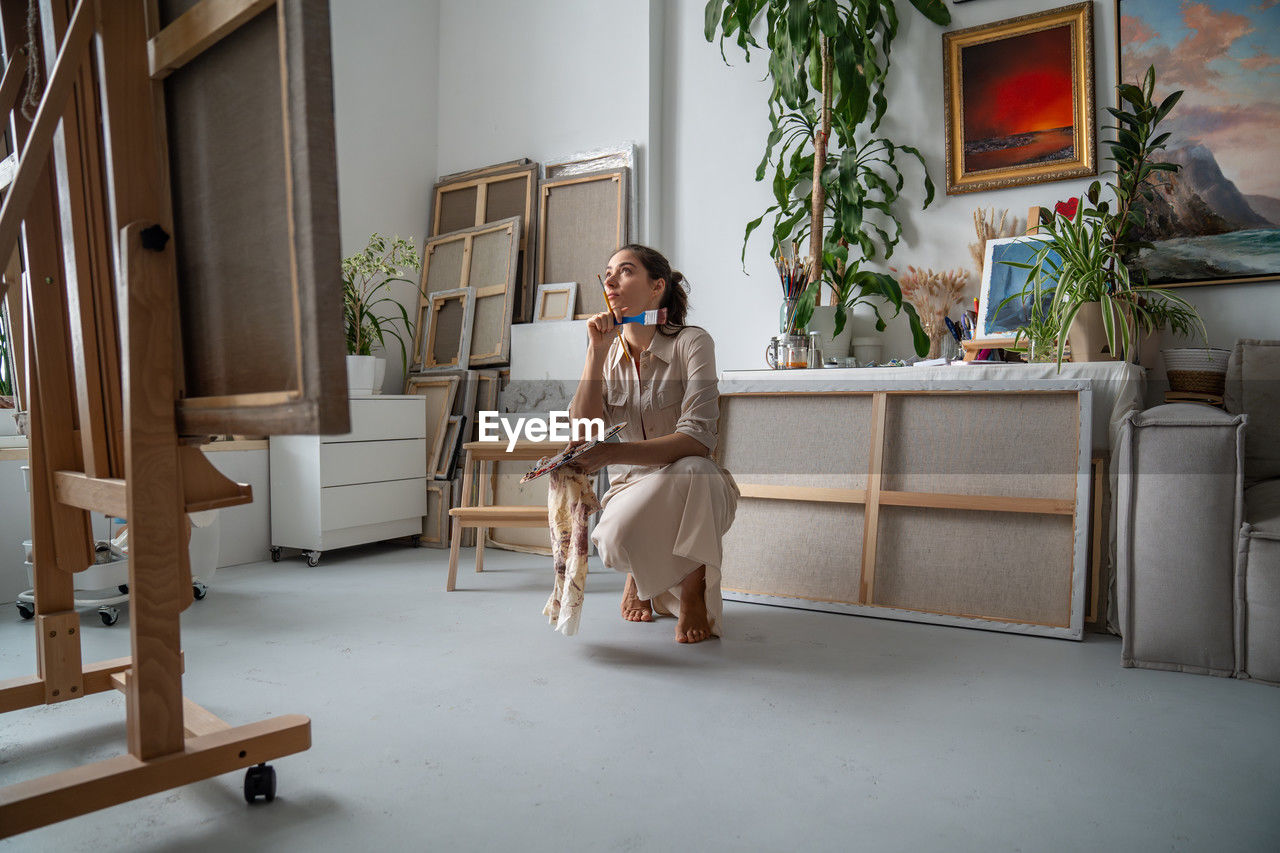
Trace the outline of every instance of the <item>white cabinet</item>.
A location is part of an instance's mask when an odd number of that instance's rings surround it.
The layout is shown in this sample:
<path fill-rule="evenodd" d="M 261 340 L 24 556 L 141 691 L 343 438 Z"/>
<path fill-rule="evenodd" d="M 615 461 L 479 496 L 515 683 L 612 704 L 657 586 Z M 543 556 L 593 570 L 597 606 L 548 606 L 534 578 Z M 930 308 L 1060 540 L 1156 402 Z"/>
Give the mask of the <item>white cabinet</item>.
<path fill-rule="evenodd" d="M 426 397 L 385 395 L 350 399 L 352 432 L 334 436 L 272 436 L 270 442 L 271 507 L 271 554 L 278 561 L 283 546 L 307 551 L 309 564 L 315 565 L 324 550 L 403 536 L 420 536 L 427 505 Z"/>

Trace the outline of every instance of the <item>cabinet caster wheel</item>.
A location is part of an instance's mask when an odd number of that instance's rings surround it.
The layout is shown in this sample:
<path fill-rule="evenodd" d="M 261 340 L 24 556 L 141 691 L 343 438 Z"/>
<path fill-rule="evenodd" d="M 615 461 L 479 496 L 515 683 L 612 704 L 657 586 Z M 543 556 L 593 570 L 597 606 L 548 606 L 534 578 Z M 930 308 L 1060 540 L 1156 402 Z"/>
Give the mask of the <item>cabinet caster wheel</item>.
<path fill-rule="evenodd" d="M 275 800 L 276 778 L 274 768 L 264 763 L 246 769 L 244 784 L 244 796 L 247 803 L 253 804 L 260 795 L 267 803 Z"/>
<path fill-rule="evenodd" d="M 420 534 L 415 534 L 410 537 L 410 541 L 411 547 L 417 548 L 422 547 L 422 538 Z"/>
<path fill-rule="evenodd" d="M 201 582 L 193 582 L 193 596 L 195 600 L 202 600 L 206 597 L 208 590 L 207 585 Z"/>
<path fill-rule="evenodd" d="M 272 562 L 279 562 L 281 558 L 281 554 L 282 550 L 280 547 L 270 547 L 270 554 Z"/>
<path fill-rule="evenodd" d="M 19 602 L 15 604 L 19 614 L 23 620 L 28 620 L 33 619 L 35 612 L 33 606 Z"/>
<path fill-rule="evenodd" d="M 98 609 L 98 613 L 104 625 L 109 627 L 115 624 L 118 620 L 119 616 L 119 612 L 117 608 L 108 606 L 103 606 Z"/>
<path fill-rule="evenodd" d="M 307 563 L 309 567 L 317 567 L 320 560 L 321 551 L 311 551 L 306 553 Z"/>
<path fill-rule="evenodd" d="M 129 593 L 129 588 L 127 584 L 119 584 L 118 587 L 118 591 L 123 595 Z"/>

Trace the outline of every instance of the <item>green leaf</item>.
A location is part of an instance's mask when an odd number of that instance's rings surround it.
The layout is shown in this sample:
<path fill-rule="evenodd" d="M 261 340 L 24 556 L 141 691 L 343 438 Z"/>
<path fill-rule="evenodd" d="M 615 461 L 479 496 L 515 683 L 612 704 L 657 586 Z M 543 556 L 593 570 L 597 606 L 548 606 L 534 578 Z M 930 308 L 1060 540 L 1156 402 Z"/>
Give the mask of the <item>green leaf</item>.
<path fill-rule="evenodd" d="M 943 0 L 910 0 L 913 6 L 927 18 L 934 23 L 940 25 L 948 25 L 951 21 L 951 16 Z"/>
<path fill-rule="evenodd" d="M 704 33 L 707 41 L 711 42 L 714 38 L 723 8 L 724 4 L 724 0 L 709 0 L 706 5 L 705 10 L 705 14 Z"/>
<path fill-rule="evenodd" d="M 1157 124 L 1164 119 L 1181 98 L 1184 93 L 1181 89 L 1174 92 L 1164 99 L 1159 106 L 1156 111 L 1152 124 Z"/>
<path fill-rule="evenodd" d="M 834 38 L 839 34 L 840 26 L 839 8 L 837 0 L 818 0 L 816 12 L 821 35 L 828 38 Z"/>

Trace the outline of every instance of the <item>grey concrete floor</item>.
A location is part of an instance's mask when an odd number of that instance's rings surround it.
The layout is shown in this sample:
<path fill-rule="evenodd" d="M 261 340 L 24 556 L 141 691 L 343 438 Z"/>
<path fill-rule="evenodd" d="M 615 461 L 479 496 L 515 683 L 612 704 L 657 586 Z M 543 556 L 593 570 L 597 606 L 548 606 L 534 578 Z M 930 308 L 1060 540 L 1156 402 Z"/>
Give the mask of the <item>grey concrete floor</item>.
<path fill-rule="evenodd" d="M 1120 668 L 1118 639 L 1093 636 L 1080 643 L 728 602 L 725 638 L 690 647 L 673 642 L 673 620 L 633 625 L 619 619 L 620 575 L 592 573 L 580 633 L 569 639 L 553 632 L 539 613 L 552 583 L 548 560 L 490 550 L 485 575 L 475 576 L 465 553 L 459 592 L 443 593 L 447 552 L 383 544 L 332 552 L 313 570 L 299 558 L 222 569 L 207 598 L 184 614 L 185 694 L 235 725 L 285 713 L 305 713 L 313 720 L 313 747 L 276 761 L 279 797 L 270 805 L 243 803 L 241 772 L 215 778 L 0 841 L 1 850 L 395 850 L 596 851 L 619 850 L 1274 851 L 1280 848 L 1280 689 L 1242 681 Z M 0 785 L 124 752 L 123 697 L 112 693 L 0 716 Z M 8 605 L 0 614 L 0 679 L 34 672 L 32 628 Z M 87 610 L 83 631 L 86 662 L 128 654 L 128 616 L 109 629 Z"/>

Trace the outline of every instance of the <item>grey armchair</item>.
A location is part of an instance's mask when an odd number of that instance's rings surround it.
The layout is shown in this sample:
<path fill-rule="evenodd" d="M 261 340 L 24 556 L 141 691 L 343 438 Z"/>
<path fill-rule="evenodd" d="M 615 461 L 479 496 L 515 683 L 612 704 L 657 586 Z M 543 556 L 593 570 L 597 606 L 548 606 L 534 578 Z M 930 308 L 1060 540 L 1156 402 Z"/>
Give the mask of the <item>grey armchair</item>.
<path fill-rule="evenodd" d="M 1224 411 L 1197 404 L 1171 404 L 1129 414 L 1123 425 L 1117 455 L 1117 588 L 1123 665 L 1250 678 L 1280 685 L 1280 341 L 1240 340 L 1234 349 L 1228 367 Z"/>

